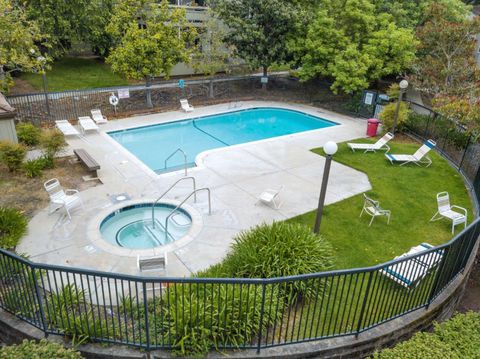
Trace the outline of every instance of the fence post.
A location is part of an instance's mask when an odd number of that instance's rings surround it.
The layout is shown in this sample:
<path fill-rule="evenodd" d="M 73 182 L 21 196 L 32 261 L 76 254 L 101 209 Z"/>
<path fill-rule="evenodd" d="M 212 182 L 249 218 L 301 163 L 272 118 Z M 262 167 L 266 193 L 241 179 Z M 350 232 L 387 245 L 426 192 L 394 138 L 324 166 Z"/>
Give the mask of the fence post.
<path fill-rule="evenodd" d="M 264 283 L 262 283 L 262 300 L 260 316 L 259 325 L 258 341 L 257 346 L 257 354 L 261 353 L 260 352 L 262 336 L 262 331 L 263 321 L 265 302 L 266 284 Z"/>
<path fill-rule="evenodd" d="M 143 298 L 144 303 L 145 319 L 145 325 L 146 345 L 146 349 L 148 353 L 150 350 L 150 342 L 149 325 L 149 321 L 148 302 L 147 297 L 146 282 L 142 282 Z"/>
<path fill-rule="evenodd" d="M 35 271 L 35 267 L 31 265 L 29 265 L 32 273 L 33 280 L 34 282 L 36 295 L 39 306 L 40 316 L 42 328 L 44 332 L 44 336 L 46 337 L 48 336 L 47 331 L 45 314 L 44 312 L 42 300 L 40 293 L 40 290 L 38 285 L 37 276 Z"/>
<path fill-rule="evenodd" d="M 369 272 L 369 279 L 367 283 L 366 291 L 365 292 L 365 296 L 363 301 L 359 318 L 357 326 L 357 330 L 355 336 L 357 339 L 360 332 L 361 324 L 363 320 L 363 317 L 367 301 L 367 300 L 369 296 L 369 292 L 373 275 L 373 272 Z"/>
<path fill-rule="evenodd" d="M 430 110 L 433 115 L 431 118 L 430 115 L 426 125 L 423 137 L 425 139 L 427 138 L 427 134 L 430 123 L 430 118 L 432 121 L 432 123 L 434 123 L 436 119 L 437 115 L 438 114 Z"/>
<path fill-rule="evenodd" d="M 468 138 L 466 145 L 464 149 L 464 150 L 459 166 L 459 171 L 461 171 L 461 168 L 463 164 L 468 148 L 469 148 L 472 135 L 471 132 Z"/>
<path fill-rule="evenodd" d="M 434 297 L 437 290 L 438 284 L 439 286 L 440 279 L 443 275 L 443 271 L 445 266 L 446 260 L 448 256 L 451 244 L 449 247 L 445 247 L 442 257 L 442 261 L 438 267 L 438 271 L 436 273 L 436 277 L 433 284 L 431 293 L 430 294 L 427 302 L 426 309 L 428 309 Z"/>

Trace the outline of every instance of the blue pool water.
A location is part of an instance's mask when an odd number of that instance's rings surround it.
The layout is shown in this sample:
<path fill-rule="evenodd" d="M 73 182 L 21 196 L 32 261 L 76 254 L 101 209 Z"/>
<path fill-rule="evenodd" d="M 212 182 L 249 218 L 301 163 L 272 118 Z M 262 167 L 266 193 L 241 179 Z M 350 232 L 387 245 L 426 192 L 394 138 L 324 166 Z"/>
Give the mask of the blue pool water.
<path fill-rule="evenodd" d="M 188 166 L 194 166 L 194 162 L 197 155 L 206 150 L 254 141 L 306 131 L 338 125 L 336 123 L 297 111 L 275 108 L 255 108 L 185 120 L 118 131 L 109 132 L 110 136 L 127 149 L 154 171 L 158 173 L 181 168 L 184 162 L 183 155 L 178 153 L 165 164 L 165 159 L 180 147 L 187 154 Z"/>

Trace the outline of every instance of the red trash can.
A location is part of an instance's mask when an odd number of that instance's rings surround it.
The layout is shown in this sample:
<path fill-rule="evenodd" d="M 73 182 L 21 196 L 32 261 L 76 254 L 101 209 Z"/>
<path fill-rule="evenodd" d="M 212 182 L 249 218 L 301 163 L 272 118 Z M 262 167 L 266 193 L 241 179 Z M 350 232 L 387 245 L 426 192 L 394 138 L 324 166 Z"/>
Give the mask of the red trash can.
<path fill-rule="evenodd" d="M 381 122 L 377 119 L 373 118 L 367 120 L 367 133 L 366 131 L 367 136 L 372 137 L 376 136 L 378 127 L 380 123 Z"/>

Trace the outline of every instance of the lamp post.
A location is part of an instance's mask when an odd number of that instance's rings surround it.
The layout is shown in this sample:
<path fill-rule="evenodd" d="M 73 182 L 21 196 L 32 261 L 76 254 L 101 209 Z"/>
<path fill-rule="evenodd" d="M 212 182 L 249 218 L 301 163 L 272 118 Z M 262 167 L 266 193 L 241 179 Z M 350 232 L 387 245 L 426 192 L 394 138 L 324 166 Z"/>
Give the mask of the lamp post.
<path fill-rule="evenodd" d="M 323 176 L 321 188 L 318 205 L 314 229 L 314 233 L 317 234 L 319 233 L 321 221 L 322 220 L 323 210 L 326 193 L 331 163 L 333 155 L 337 152 L 338 148 L 337 144 L 333 141 L 329 141 L 324 145 L 323 149 L 326 154 L 326 158 Z"/>
<path fill-rule="evenodd" d="M 400 109 L 400 105 L 402 101 L 404 93 L 408 86 L 408 81 L 404 80 L 401 80 L 399 84 L 400 90 L 399 97 L 398 99 L 394 117 L 394 121 L 392 130 L 392 134 L 395 134 L 396 129 L 398 120 L 399 111 Z"/>
<path fill-rule="evenodd" d="M 46 62 L 46 58 L 42 56 L 38 56 L 37 59 L 39 61 L 41 68 L 43 85 L 43 89 L 44 93 L 46 106 L 49 117 L 51 115 L 50 110 L 48 98 L 48 94 L 47 83 L 45 68 L 44 66 Z"/>

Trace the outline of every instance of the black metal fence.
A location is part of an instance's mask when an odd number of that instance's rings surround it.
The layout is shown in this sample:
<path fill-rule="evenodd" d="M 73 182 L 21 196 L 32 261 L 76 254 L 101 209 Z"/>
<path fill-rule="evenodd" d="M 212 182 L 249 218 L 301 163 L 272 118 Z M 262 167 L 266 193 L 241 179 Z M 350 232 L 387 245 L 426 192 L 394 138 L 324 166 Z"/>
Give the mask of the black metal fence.
<path fill-rule="evenodd" d="M 78 342 L 89 341 L 130 345 L 150 350 L 160 348 L 174 349 L 185 352 L 203 351 L 207 349 L 250 348 L 258 349 L 348 335 L 357 335 L 383 323 L 418 309 L 428 307 L 464 269 L 471 257 L 480 233 L 480 218 L 446 244 L 373 267 L 268 279 L 149 278 L 108 273 L 35 263 L 4 250 L 0 250 L 0 307 L 49 334 L 64 335 Z"/>

